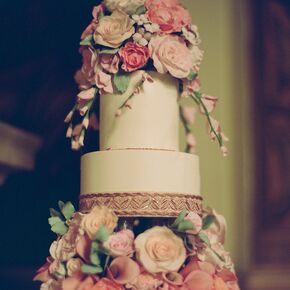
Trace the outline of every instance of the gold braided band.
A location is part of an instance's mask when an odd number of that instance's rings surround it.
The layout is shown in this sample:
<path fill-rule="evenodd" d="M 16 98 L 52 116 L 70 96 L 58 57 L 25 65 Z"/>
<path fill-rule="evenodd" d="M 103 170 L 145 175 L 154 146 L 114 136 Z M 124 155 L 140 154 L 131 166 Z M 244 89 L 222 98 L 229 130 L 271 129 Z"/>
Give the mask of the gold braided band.
<path fill-rule="evenodd" d="M 133 216 L 154 217 L 158 216 L 163 217 L 175 217 L 184 209 L 195 212 L 200 215 L 202 215 L 202 197 L 200 196 L 186 194 L 172 193 L 133 193 L 99 193 L 85 194 L 80 196 L 80 211 L 84 212 L 88 212 L 95 206 L 105 206 L 113 210 L 118 216 Z"/>

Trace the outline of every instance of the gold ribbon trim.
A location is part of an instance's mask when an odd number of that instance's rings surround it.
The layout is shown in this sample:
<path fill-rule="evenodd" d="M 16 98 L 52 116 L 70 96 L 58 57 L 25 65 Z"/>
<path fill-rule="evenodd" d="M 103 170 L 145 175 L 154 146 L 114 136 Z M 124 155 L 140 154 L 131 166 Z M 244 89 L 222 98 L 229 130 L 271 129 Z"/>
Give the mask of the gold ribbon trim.
<path fill-rule="evenodd" d="M 167 217 L 175 217 L 184 209 L 195 212 L 200 215 L 202 215 L 203 208 L 202 207 L 202 197 L 200 196 L 186 194 L 172 193 L 109 193 L 111 194 L 103 193 L 95 193 L 91 194 L 80 195 L 80 211 L 84 212 L 88 212 L 95 206 L 105 206 L 113 210 L 118 216 L 133 216 L 154 217 L 158 216 Z"/>

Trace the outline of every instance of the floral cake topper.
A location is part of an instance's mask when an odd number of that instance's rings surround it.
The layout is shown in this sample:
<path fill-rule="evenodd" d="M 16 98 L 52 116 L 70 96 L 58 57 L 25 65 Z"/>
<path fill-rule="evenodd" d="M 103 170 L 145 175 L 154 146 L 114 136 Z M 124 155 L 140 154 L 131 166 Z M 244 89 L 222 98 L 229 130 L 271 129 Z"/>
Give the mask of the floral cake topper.
<path fill-rule="evenodd" d="M 84 145 L 85 133 L 89 126 L 97 129 L 97 121 L 92 108 L 97 97 L 108 94 L 126 92 L 129 85 L 132 72 L 139 70 L 149 71 L 154 70 L 161 74 L 169 74 L 178 80 L 180 85 L 180 98 L 188 98 L 193 100 L 193 105 L 189 107 L 181 106 L 180 112 L 187 136 L 187 151 L 194 153 L 196 142 L 191 130 L 197 110 L 206 117 L 209 132 L 211 140 L 217 140 L 223 154 L 226 155 L 227 150 L 223 143 L 228 140 L 221 130 L 219 122 L 210 116 L 216 105 L 218 98 L 204 94 L 200 90 L 200 85 L 198 74 L 204 52 L 200 48 L 200 40 L 197 26 L 192 24 L 189 12 L 184 8 L 179 0 L 104 0 L 102 4 L 93 8 L 92 14 L 93 18 L 81 35 L 80 50 L 83 60 L 82 68 L 76 72 L 75 78 L 80 90 L 76 104 L 65 119 L 69 126 L 66 137 L 71 138 L 72 148 L 78 150 Z M 116 118 L 122 114 L 122 110 L 127 108 L 131 98 L 141 90 L 144 81 L 154 81 L 148 73 L 144 73 L 143 78 L 138 84 L 134 92 L 116 113 Z M 73 121 L 75 114 L 79 120 L 77 124 Z"/>

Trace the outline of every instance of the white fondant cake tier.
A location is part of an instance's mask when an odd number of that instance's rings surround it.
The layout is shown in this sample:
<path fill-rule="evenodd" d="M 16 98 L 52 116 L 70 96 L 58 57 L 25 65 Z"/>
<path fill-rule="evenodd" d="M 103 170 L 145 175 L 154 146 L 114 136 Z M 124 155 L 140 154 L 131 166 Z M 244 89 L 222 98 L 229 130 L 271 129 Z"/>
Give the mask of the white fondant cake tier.
<path fill-rule="evenodd" d="M 145 148 L 160 149 L 179 151 L 179 119 L 178 92 L 178 81 L 169 75 L 162 75 L 155 72 L 149 72 L 150 76 L 153 78 L 154 82 L 145 81 L 141 88 L 140 93 L 133 96 L 130 100 L 131 109 L 124 109 L 119 117 L 116 117 L 116 112 L 133 92 L 139 82 L 142 78 L 144 71 L 138 71 L 133 73 L 128 90 L 123 94 L 110 94 L 102 97 L 100 101 L 101 105 L 100 120 L 100 150 L 115 149 L 141 149 Z"/>
<path fill-rule="evenodd" d="M 199 161 L 197 156 L 190 154 L 170 151 L 148 150 L 112 150 L 89 153 L 83 156 L 81 163 L 81 191 L 80 204 L 81 210 L 86 211 L 90 209 L 95 205 L 105 205 L 112 209 L 118 214 L 122 216 L 174 216 L 184 209 L 195 211 L 201 213 L 200 179 L 199 172 Z"/>
<path fill-rule="evenodd" d="M 82 158 L 81 163 L 81 194 L 102 193 L 133 192 L 150 192 L 173 193 L 178 193 L 200 195 L 200 184 L 199 165 L 198 156 L 186 153 L 149 150 L 111 150 L 109 151 L 102 151 L 85 154 Z"/>

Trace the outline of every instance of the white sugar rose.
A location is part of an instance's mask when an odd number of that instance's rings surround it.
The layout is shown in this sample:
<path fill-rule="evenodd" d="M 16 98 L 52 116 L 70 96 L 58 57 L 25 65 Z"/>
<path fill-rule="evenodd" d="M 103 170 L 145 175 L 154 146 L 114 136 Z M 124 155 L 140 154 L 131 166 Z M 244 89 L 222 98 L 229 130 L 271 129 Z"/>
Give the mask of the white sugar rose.
<path fill-rule="evenodd" d="M 123 12 L 119 10 L 115 10 L 110 16 L 106 16 L 100 19 L 94 34 L 94 39 L 96 43 L 105 46 L 114 48 L 118 48 L 123 42 L 129 38 L 135 33 L 134 22 L 128 15 Z"/>
<path fill-rule="evenodd" d="M 186 258 L 186 250 L 183 243 L 182 239 L 176 236 L 169 228 L 157 226 L 153 228 L 146 231 L 138 236 L 135 240 L 135 247 L 138 260 L 148 272 L 153 273 L 174 271 L 178 271 L 184 262 Z"/>
<path fill-rule="evenodd" d="M 65 240 L 63 236 L 62 238 L 56 241 L 55 241 L 51 244 L 49 252 L 50 252 L 51 257 L 55 260 L 62 262 L 67 261 L 71 258 L 76 254 L 75 245 L 74 243 L 71 243 Z"/>
<path fill-rule="evenodd" d="M 174 35 L 156 35 L 151 38 L 149 45 L 149 49 L 150 55 L 153 60 L 154 66 L 159 73 L 164 74 L 168 72 L 173 76 L 180 79 L 185 78 L 189 75 L 194 66 L 193 52 L 191 52 L 187 46 L 185 41 L 181 37 Z"/>
<path fill-rule="evenodd" d="M 115 228 L 117 225 L 118 218 L 113 211 L 104 206 L 100 207 L 97 206 L 93 208 L 91 212 L 84 216 L 81 223 L 81 228 L 86 232 L 90 239 L 94 240 L 95 236 L 99 229 L 101 225 L 105 226 L 109 233 L 112 233 Z"/>
<path fill-rule="evenodd" d="M 130 15 L 134 14 L 139 7 L 143 5 L 144 5 L 145 0 L 104 0 L 104 3 L 107 9 L 111 11 L 111 12 L 118 9 L 119 10 L 123 11 Z"/>
<path fill-rule="evenodd" d="M 83 264 L 82 260 L 78 258 L 73 258 L 68 261 L 66 266 L 67 268 L 67 273 L 69 277 L 76 276 L 81 274 L 81 268 Z"/>

